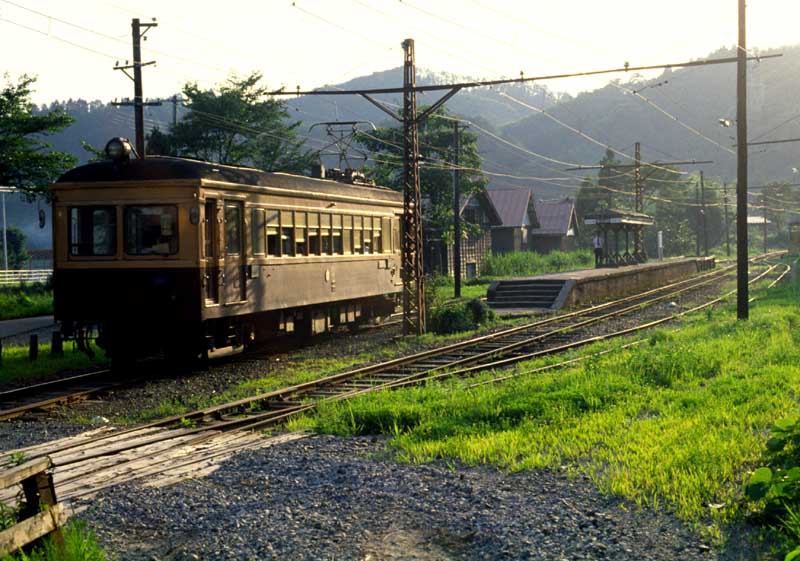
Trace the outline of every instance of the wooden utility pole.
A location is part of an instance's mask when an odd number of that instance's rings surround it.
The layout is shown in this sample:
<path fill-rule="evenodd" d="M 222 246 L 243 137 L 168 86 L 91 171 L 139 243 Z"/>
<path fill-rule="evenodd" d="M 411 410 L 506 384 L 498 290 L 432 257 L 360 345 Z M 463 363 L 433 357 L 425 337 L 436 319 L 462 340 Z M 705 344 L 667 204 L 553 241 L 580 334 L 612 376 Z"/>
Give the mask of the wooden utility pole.
<path fill-rule="evenodd" d="M 459 121 L 455 119 L 454 124 L 453 149 L 453 201 L 454 223 L 453 267 L 454 277 L 454 295 L 457 299 L 461 297 L 461 271 L 462 267 L 461 250 L 461 199 L 459 165 L 460 137 L 459 126 Z"/>
<path fill-rule="evenodd" d="M 640 142 L 635 142 L 634 167 L 634 176 L 635 198 L 634 210 L 638 213 L 643 213 L 644 209 L 644 184 L 641 172 L 641 146 Z M 643 262 L 647 259 L 644 246 L 644 232 L 643 228 L 637 228 L 634 232 L 634 255 L 637 260 Z"/>
<path fill-rule="evenodd" d="M 728 203 L 728 197 L 727 182 L 723 183 L 724 201 L 725 232 L 726 238 L 726 254 L 729 258 L 731 254 L 730 239 L 730 223 Z"/>
<path fill-rule="evenodd" d="M 404 220 L 402 254 L 403 296 L 403 334 L 415 333 L 420 335 L 425 333 L 425 312 L 421 199 L 419 175 L 419 156 L 418 123 L 416 105 L 414 39 L 406 39 L 402 44 L 404 51 L 403 117 L 404 181 Z"/>
<path fill-rule="evenodd" d="M 139 158 L 145 159 L 144 121 L 144 106 L 161 105 L 160 101 L 144 103 L 141 68 L 156 63 L 153 61 L 142 64 L 141 57 L 141 40 L 150 28 L 158 25 L 155 21 L 148 23 L 141 23 L 138 18 L 132 18 L 133 64 L 121 66 L 117 63 L 114 70 L 122 70 L 134 83 L 134 96 L 133 101 L 119 102 L 114 102 L 113 105 L 120 106 L 133 106 L 135 117 L 135 148 Z M 133 77 L 126 71 L 133 69 Z"/>
<path fill-rule="evenodd" d="M 698 258 L 701 254 L 700 227 L 701 210 L 702 206 L 700 200 L 700 193 L 699 186 L 695 184 L 695 222 L 696 244 L 696 255 Z"/>
<path fill-rule="evenodd" d="M 704 174 L 701 170 L 700 175 L 701 203 L 701 211 L 703 230 L 703 238 L 704 256 L 708 256 L 709 252 L 708 232 L 707 223 L 707 213 L 704 183 Z"/>
<path fill-rule="evenodd" d="M 737 85 L 737 316 L 741 321 L 749 318 L 748 253 L 747 207 L 748 175 L 747 114 L 747 82 L 746 21 L 746 0 L 738 0 Z"/>

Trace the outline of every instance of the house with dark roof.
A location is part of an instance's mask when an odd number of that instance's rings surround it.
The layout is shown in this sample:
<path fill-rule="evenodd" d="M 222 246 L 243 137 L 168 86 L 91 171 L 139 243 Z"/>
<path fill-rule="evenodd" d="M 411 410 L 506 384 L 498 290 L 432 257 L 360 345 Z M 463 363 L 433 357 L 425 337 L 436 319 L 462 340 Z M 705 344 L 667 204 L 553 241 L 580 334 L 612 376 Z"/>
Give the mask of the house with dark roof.
<path fill-rule="evenodd" d="M 531 249 L 539 253 L 548 253 L 552 251 L 572 251 L 576 249 L 576 239 L 579 228 L 579 223 L 575 208 L 575 200 L 568 198 L 559 201 L 535 202 L 536 214 L 539 220 L 539 227 L 529 231 L 529 240 Z"/>
<path fill-rule="evenodd" d="M 484 192 L 462 197 L 461 204 L 462 229 L 463 235 L 461 242 L 461 274 L 463 278 L 472 278 L 479 274 L 484 258 L 492 253 L 492 231 L 494 226 L 500 224 L 500 217 Z M 422 200 L 423 217 L 423 237 L 424 241 L 423 264 L 425 272 L 429 274 L 434 273 L 453 276 L 453 243 L 445 240 L 440 231 L 430 227 L 425 218 L 426 211 L 431 207 L 427 199 Z"/>
<path fill-rule="evenodd" d="M 532 190 L 527 189 L 493 189 L 486 192 L 500 220 L 500 224 L 492 227 L 492 251 L 499 254 L 517 251 L 526 251 L 531 249 L 529 237 L 529 231 L 540 226 L 534 202 Z"/>

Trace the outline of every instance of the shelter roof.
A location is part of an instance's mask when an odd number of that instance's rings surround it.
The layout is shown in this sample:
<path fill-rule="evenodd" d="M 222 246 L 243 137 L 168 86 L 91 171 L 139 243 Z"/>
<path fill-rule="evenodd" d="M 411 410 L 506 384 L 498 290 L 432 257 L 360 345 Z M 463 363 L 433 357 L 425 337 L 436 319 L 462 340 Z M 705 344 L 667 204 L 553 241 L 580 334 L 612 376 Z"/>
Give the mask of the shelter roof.
<path fill-rule="evenodd" d="M 604 209 L 597 212 L 588 214 L 584 216 L 584 221 L 586 225 L 605 224 L 620 224 L 643 225 L 653 225 L 653 217 L 648 215 L 626 210 Z"/>

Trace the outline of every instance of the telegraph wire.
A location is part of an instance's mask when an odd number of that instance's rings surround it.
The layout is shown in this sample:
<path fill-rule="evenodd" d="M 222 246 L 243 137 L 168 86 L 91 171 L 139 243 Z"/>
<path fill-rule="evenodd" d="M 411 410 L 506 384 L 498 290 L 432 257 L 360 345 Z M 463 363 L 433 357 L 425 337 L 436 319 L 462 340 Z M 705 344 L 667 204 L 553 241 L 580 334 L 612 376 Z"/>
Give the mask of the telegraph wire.
<path fill-rule="evenodd" d="M 125 57 L 119 57 L 71 41 L 48 32 L 45 32 L 18 22 L 9 19 L 4 17 L 0 17 L 0 21 L 2 21 L 16 26 L 56 40 L 91 53 L 113 60 L 119 60 Z"/>
<path fill-rule="evenodd" d="M 736 155 L 736 151 L 717 142 L 690 125 L 686 124 L 677 117 L 661 107 L 651 100 L 640 93 L 626 87 L 616 84 L 613 81 L 608 83 L 621 90 L 626 91 L 643 100 L 650 106 L 689 131 L 711 143 L 721 149 L 733 155 Z"/>

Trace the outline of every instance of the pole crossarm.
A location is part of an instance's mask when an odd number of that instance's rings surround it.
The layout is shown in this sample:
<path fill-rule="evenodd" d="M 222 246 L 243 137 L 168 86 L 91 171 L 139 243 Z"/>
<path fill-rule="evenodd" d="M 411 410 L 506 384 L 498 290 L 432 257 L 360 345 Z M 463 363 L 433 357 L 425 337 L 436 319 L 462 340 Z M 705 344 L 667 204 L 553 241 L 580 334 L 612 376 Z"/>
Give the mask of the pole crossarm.
<path fill-rule="evenodd" d="M 412 91 L 416 93 L 450 90 L 457 87 L 461 89 L 465 88 L 482 87 L 506 84 L 525 83 L 530 82 L 618 73 L 634 72 L 652 70 L 695 67 L 738 62 L 737 56 L 717 59 L 708 59 L 642 66 L 635 67 L 631 66 L 600 70 L 539 76 L 524 78 L 502 79 L 459 83 L 419 86 L 413 86 Z M 287 95 L 362 95 L 393 94 L 404 93 L 404 88 L 393 87 L 395 88 L 382 88 L 351 90 L 310 90 L 306 91 L 298 90 L 294 92 L 280 91 L 274 92 L 270 95 L 282 96 Z M 747 58 L 751 61 L 759 61 L 783 56 L 782 53 Z"/>
<path fill-rule="evenodd" d="M 675 161 L 667 162 L 657 161 L 649 163 L 647 162 L 642 162 L 639 167 L 651 167 L 655 166 L 660 167 L 668 165 L 694 165 L 713 164 L 715 161 L 706 160 L 702 161 L 694 160 L 686 160 L 682 161 Z M 635 168 L 638 166 L 635 164 L 618 164 L 596 165 L 585 165 L 569 168 L 565 168 L 564 171 L 596 170 L 606 168 Z"/>
<path fill-rule="evenodd" d="M 785 139 L 764 141 L 752 142 L 748 142 L 747 145 L 750 146 L 766 145 L 775 144 L 787 143 L 800 142 L 800 138 L 794 138 L 790 139 Z M 737 145 L 732 145 L 735 146 Z"/>
<path fill-rule="evenodd" d="M 382 102 L 371 97 L 369 94 L 361 93 L 360 95 L 379 109 L 384 112 L 392 118 L 402 123 L 403 118 L 399 117 L 394 111 L 389 108 Z"/>
<path fill-rule="evenodd" d="M 416 117 L 416 122 L 420 123 L 426 119 L 443 105 L 447 101 L 457 93 L 464 87 L 461 86 L 454 86 L 450 91 L 437 101 L 426 109 Z"/>

